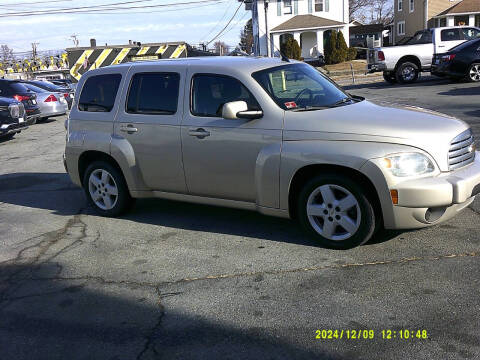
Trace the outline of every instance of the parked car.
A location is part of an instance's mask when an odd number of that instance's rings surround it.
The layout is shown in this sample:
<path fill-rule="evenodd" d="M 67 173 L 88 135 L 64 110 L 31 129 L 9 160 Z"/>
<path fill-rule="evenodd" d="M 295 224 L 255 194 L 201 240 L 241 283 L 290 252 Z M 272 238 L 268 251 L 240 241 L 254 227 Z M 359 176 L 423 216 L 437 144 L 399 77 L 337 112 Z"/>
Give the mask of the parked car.
<path fill-rule="evenodd" d="M 480 36 L 480 28 L 465 26 L 459 26 L 455 27 L 443 27 L 418 31 L 415 35 L 402 46 L 385 47 L 369 49 L 367 53 L 367 71 L 372 72 L 383 71 L 384 80 L 390 83 L 398 82 L 403 84 L 415 82 L 422 71 L 430 71 L 433 54 L 442 53 L 466 41 L 476 38 Z"/>
<path fill-rule="evenodd" d="M 432 74 L 439 76 L 447 76 L 458 79 L 465 78 L 472 82 L 480 82 L 480 38 L 478 38 L 461 44 L 444 53 L 435 55 L 432 61 Z"/>
<path fill-rule="evenodd" d="M 71 90 L 75 90 L 76 86 L 76 83 L 72 82 L 72 80 L 68 79 L 54 79 L 56 80 L 51 80 L 49 81 L 55 85 L 67 88 L 70 88 Z"/>
<path fill-rule="evenodd" d="M 25 110 L 23 104 L 12 98 L 0 97 L 0 139 L 11 138 L 17 133 L 28 128 L 27 124 L 25 120 Z"/>
<path fill-rule="evenodd" d="M 61 92 L 66 100 L 68 105 L 68 109 L 70 109 L 73 101 L 74 95 L 74 91 L 67 87 L 62 86 L 58 86 L 50 82 L 46 81 L 34 80 L 30 80 L 32 81 L 27 81 L 25 82 L 36 86 L 43 89 L 54 92 Z"/>
<path fill-rule="evenodd" d="M 367 242 L 376 230 L 382 227 L 389 229 L 421 228 L 447 221 L 470 204 L 480 189 L 480 158 L 476 156 L 472 131 L 466 123 L 449 116 L 413 107 L 381 106 L 344 92 L 334 82 L 307 64 L 273 58 L 209 57 L 201 58 L 124 64 L 92 70 L 82 76 L 79 83 L 80 96 L 76 96 L 67 124 L 67 138 L 64 159 L 66 169 L 74 183 L 83 187 L 90 203 L 103 216 L 117 216 L 130 208 L 133 198 L 155 197 L 256 210 L 265 214 L 298 219 L 307 232 L 326 247 L 347 248 Z"/>
<path fill-rule="evenodd" d="M 25 109 L 26 115 L 26 119 L 27 125 L 35 124 L 37 120 L 40 115 L 40 110 L 36 98 L 36 94 L 26 88 L 24 84 L 19 81 L 15 80 L 10 80 L 0 79 L 0 97 L 6 97 L 13 98 L 23 103 Z"/>
<path fill-rule="evenodd" d="M 60 116 L 66 114 L 68 109 L 68 105 L 63 93 L 59 92 L 54 92 L 43 89 L 29 83 L 25 83 L 26 87 L 37 94 L 37 102 L 39 106 L 40 110 L 40 115 L 39 120 L 45 120 L 50 117 Z"/>

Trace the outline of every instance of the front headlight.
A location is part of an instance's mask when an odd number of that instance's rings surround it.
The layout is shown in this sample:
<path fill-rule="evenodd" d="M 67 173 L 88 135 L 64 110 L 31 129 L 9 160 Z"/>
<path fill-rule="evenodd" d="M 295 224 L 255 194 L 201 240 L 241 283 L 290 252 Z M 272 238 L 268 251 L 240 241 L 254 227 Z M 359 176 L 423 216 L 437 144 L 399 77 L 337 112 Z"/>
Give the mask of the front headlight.
<path fill-rule="evenodd" d="M 383 160 L 384 167 L 391 171 L 394 176 L 405 177 L 426 174 L 434 171 L 435 167 L 431 160 L 426 156 L 420 153 L 405 153 L 401 154 L 398 154 L 385 157 Z"/>

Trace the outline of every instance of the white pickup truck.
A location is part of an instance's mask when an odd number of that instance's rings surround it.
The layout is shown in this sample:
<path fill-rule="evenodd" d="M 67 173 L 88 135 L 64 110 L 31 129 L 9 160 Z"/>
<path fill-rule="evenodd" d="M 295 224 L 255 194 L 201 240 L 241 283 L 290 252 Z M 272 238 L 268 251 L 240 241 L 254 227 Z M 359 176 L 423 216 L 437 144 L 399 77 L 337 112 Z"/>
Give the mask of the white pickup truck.
<path fill-rule="evenodd" d="M 367 51 L 367 72 L 376 72 L 383 71 L 384 80 L 391 83 L 397 82 L 402 83 L 411 83 L 416 81 L 421 71 L 430 71 L 433 55 L 439 53 L 443 53 L 465 41 L 473 39 L 480 36 L 480 29 L 475 27 L 467 26 L 458 26 L 454 27 L 445 27 L 429 29 L 419 31 L 403 45 L 398 46 L 374 48 Z"/>

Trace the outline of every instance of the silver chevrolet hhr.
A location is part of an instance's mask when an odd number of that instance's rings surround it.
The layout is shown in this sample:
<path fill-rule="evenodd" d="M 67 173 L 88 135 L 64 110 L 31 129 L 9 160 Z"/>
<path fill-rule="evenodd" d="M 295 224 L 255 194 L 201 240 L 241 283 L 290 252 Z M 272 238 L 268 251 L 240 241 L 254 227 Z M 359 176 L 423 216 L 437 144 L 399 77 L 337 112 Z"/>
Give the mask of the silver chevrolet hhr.
<path fill-rule="evenodd" d="M 334 83 L 311 66 L 299 62 L 265 58 L 211 57 L 123 64 L 89 71 L 82 76 L 67 125 L 65 166 L 73 182 L 83 187 L 90 203 L 101 215 L 116 216 L 129 209 L 135 198 L 154 197 L 255 210 L 264 214 L 296 219 L 321 245 L 332 248 L 350 248 L 368 241 L 378 228 L 396 229 L 419 228 L 440 223 L 451 218 L 471 203 L 480 191 L 480 161 L 476 156 L 473 134 L 467 124 L 452 117 L 413 107 L 382 106 L 344 92 Z"/>

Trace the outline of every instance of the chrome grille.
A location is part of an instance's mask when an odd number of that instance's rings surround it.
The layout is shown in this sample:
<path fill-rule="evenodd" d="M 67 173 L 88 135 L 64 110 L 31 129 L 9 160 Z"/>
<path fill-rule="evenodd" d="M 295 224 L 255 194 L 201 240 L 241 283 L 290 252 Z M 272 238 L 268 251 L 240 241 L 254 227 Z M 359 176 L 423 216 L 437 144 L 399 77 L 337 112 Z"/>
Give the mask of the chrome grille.
<path fill-rule="evenodd" d="M 456 137 L 451 141 L 450 146 L 448 158 L 449 169 L 452 170 L 457 169 L 466 165 L 474 161 L 475 157 L 475 146 L 473 134 L 470 128 Z"/>

